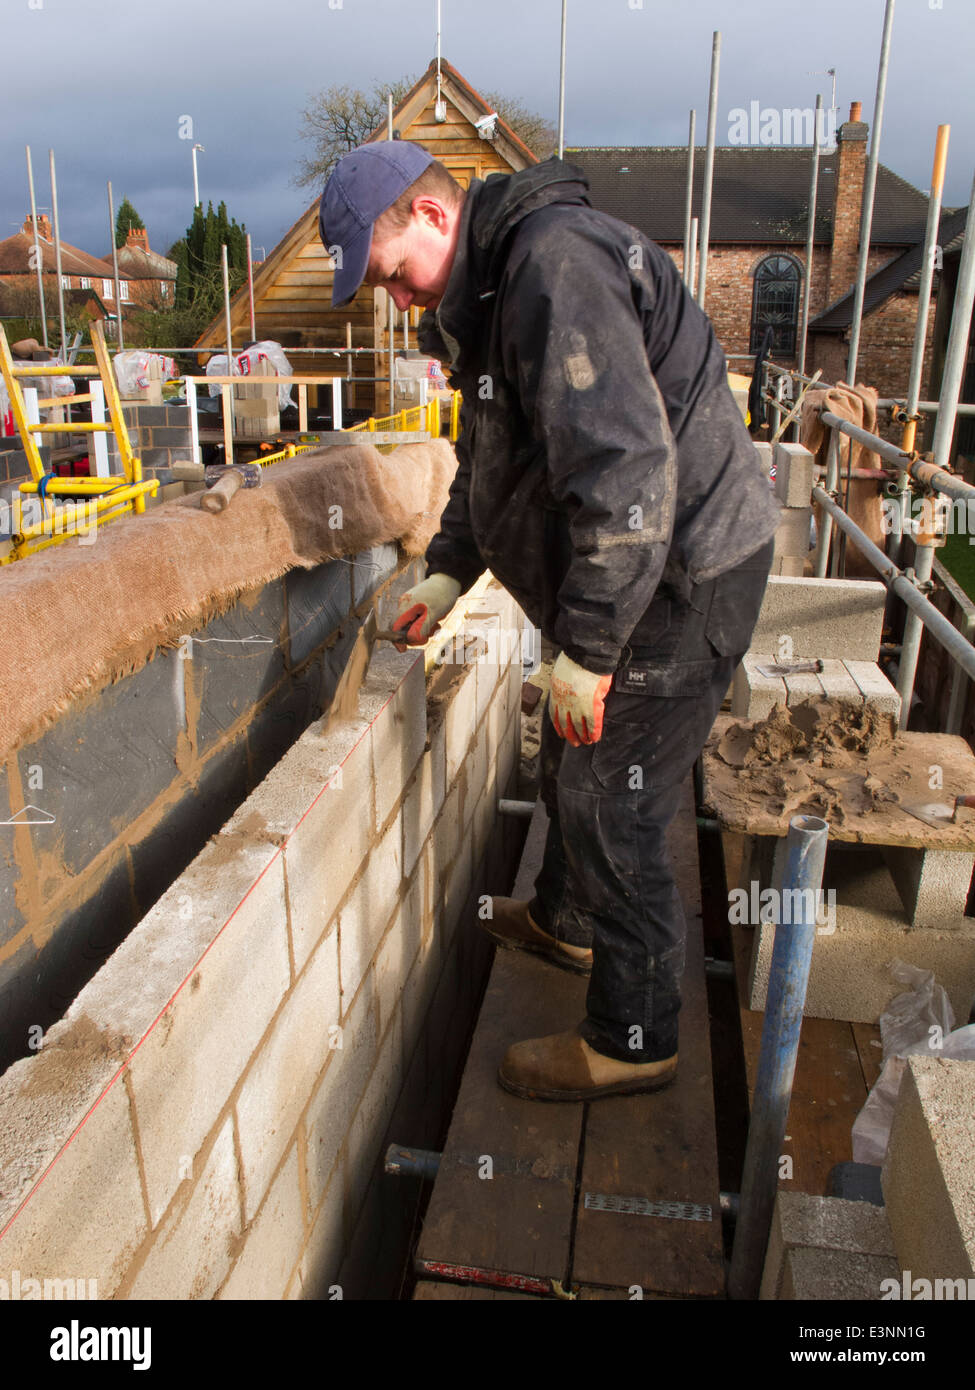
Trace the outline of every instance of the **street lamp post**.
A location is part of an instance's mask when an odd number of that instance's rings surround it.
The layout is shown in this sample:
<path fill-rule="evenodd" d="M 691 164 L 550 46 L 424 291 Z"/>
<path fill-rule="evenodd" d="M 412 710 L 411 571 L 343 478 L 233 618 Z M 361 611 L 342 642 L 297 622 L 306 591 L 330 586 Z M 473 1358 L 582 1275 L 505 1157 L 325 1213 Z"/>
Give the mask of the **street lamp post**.
<path fill-rule="evenodd" d="M 205 152 L 205 148 L 201 144 L 197 143 L 192 146 L 193 179 L 194 183 L 194 208 L 200 205 L 200 201 L 198 179 L 197 156 L 197 151 Z"/>

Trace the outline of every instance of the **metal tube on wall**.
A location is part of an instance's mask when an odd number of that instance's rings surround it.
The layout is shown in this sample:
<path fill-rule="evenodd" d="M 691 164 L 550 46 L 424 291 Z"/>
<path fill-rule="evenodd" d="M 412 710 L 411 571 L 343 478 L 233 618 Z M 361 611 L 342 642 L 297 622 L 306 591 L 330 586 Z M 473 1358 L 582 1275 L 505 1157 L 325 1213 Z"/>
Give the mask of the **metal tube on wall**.
<path fill-rule="evenodd" d="M 819 161 L 819 141 L 820 117 L 822 110 L 822 95 L 817 93 L 814 122 L 814 133 L 809 198 L 809 205 L 806 247 L 805 281 L 803 294 L 798 363 L 798 375 L 804 374 L 805 368 L 812 277 L 815 221 L 817 204 Z"/>
<path fill-rule="evenodd" d="M 860 246 L 846 379 L 853 387 L 857 364 L 874 203 L 876 181 L 880 147 L 894 5 L 894 0 L 886 0 L 886 6 L 869 156 L 864 188 L 859 234 Z"/>
<path fill-rule="evenodd" d="M 35 193 L 30 146 L 26 145 L 26 152 L 32 225 L 34 241 L 34 247 L 37 275 L 43 345 L 45 349 L 49 347 L 46 317 L 46 307 L 43 284 L 43 259 L 39 239 Z"/>
<path fill-rule="evenodd" d="M 717 113 L 717 101 L 721 38 L 720 31 L 715 31 L 713 35 L 708 117 L 707 142 L 702 200 L 700 239 L 701 246 L 697 301 L 702 310 L 705 305 L 707 264 L 711 211 Z"/>
<path fill-rule="evenodd" d="M 60 327 L 60 353 L 62 361 L 67 362 L 67 350 L 60 239 L 54 149 L 49 150 L 52 197 L 52 209 L 56 272 L 57 278 Z"/>
<path fill-rule="evenodd" d="M 688 153 L 686 183 L 683 279 L 686 287 L 690 285 L 692 274 L 691 264 L 695 251 L 693 236 L 693 195 L 696 113 L 696 109 L 690 109 L 689 117 Z"/>
<path fill-rule="evenodd" d="M 975 297 L 975 180 L 973 182 L 968 212 L 967 230 L 963 243 L 939 398 L 940 403 L 932 448 L 935 467 L 947 468 L 956 420 L 957 409 L 968 353 L 973 304 Z"/>
<path fill-rule="evenodd" d="M 754 1100 L 749 1125 L 737 1222 L 727 1290 L 732 1299 L 754 1299 L 758 1297 L 778 1183 L 779 1158 L 785 1136 L 816 929 L 817 913 L 828 838 L 828 823 L 818 817 L 802 815 L 791 819 L 786 844 L 786 861 L 780 903 L 790 903 L 790 921 L 778 921 L 776 925 Z"/>
<path fill-rule="evenodd" d="M 110 220 L 110 232 L 113 261 L 113 269 L 116 304 L 116 338 L 118 350 L 122 351 L 124 347 L 122 316 L 121 287 L 116 240 L 115 220 L 111 180 L 107 184 L 107 190 Z"/>

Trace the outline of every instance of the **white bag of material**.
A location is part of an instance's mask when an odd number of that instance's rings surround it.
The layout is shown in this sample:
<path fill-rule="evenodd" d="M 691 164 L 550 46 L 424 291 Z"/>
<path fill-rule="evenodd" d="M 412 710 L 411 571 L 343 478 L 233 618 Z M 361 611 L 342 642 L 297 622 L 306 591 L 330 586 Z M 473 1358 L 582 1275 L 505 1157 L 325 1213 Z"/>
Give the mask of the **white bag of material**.
<path fill-rule="evenodd" d="M 880 1019 L 884 1066 L 853 1126 L 853 1158 L 855 1162 L 879 1165 L 884 1161 L 906 1057 L 920 1055 L 975 1060 L 975 1024 L 953 1031 L 954 1015 L 945 991 L 936 981 L 932 973 L 895 959 L 890 968 L 896 981 L 908 986 L 907 991 L 893 999 Z"/>
<path fill-rule="evenodd" d="M 255 344 L 234 357 L 233 371 L 227 369 L 227 353 L 218 354 L 210 358 L 205 369 L 207 375 L 218 376 L 222 375 L 247 376 L 253 374 L 256 364 L 263 360 L 270 362 L 275 376 L 293 376 L 292 367 L 279 343 L 267 339 Z M 279 410 L 295 405 L 291 387 L 281 384 L 278 389 L 278 400 Z M 209 386 L 210 396 L 220 395 L 220 386 Z"/>
<path fill-rule="evenodd" d="M 144 390 L 149 386 L 150 378 L 149 371 L 151 361 L 157 361 L 160 365 L 160 380 L 172 380 L 178 376 L 177 366 L 171 357 L 133 349 L 120 352 L 114 355 L 113 361 L 121 397 L 130 397 L 140 390 Z"/>

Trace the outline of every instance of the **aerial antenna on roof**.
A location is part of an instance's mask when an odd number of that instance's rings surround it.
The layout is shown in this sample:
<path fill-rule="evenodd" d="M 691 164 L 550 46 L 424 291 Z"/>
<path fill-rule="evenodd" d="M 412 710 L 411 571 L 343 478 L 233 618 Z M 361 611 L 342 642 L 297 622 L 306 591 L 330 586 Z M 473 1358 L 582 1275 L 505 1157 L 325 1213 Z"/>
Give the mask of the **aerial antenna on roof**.
<path fill-rule="evenodd" d="M 446 104 L 442 96 L 441 83 L 441 0 L 437 0 L 436 7 L 436 56 L 437 70 L 436 74 L 437 90 L 435 105 L 435 121 L 443 124 L 447 120 Z"/>
<path fill-rule="evenodd" d="M 832 80 L 832 84 L 831 105 L 830 109 L 832 118 L 831 125 L 832 132 L 835 132 L 837 125 L 836 82 L 836 68 L 832 67 L 825 70 L 815 70 L 806 74 L 816 76 L 824 74 L 829 75 Z M 835 139 L 829 142 L 821 140 L 818 143 L 828 146 L 835 145 Z M 817 139 L 819 139 L 819 133 L 817 129 Z"/>
<path fill-rule="evenodd" d="M 567 0 L 562 0 L 561 32 L 560 49 L 559 105 L 558 116 L 558 156 L 561 160 L 564 155 L 564 115 L 565 81 L 566 35 L 567 11 Z"/>

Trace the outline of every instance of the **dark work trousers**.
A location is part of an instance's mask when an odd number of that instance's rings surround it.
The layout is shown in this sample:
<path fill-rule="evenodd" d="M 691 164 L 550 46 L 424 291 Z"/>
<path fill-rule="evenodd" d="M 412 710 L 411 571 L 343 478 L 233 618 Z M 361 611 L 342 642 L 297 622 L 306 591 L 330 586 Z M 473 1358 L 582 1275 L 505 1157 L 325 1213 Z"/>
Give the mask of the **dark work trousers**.
<path fill-rule="evenodd" d="M 665 836 L 680 799 L 683 783 L 703 747 L 758 616 L 774 549 L 771 542 L 735 569 L 688 590 L 687 597 L 655 597 L 652 647 L 626 648 L 606 699 L 603 732 L 597 744 L 573 747 L 557 736 L 548 713 L 544 716 L 540 756 L 540 789 L 550 820 L 545 851 L 530 909 L 535 922 L 558 940 L 593 949 L 593 967 L 582 1034 L 596 1051 L 621 1060 L 644 1062 L 668 1058 L 677 1051 L 681 977 L 684 965 L 686 927 Z"/>

